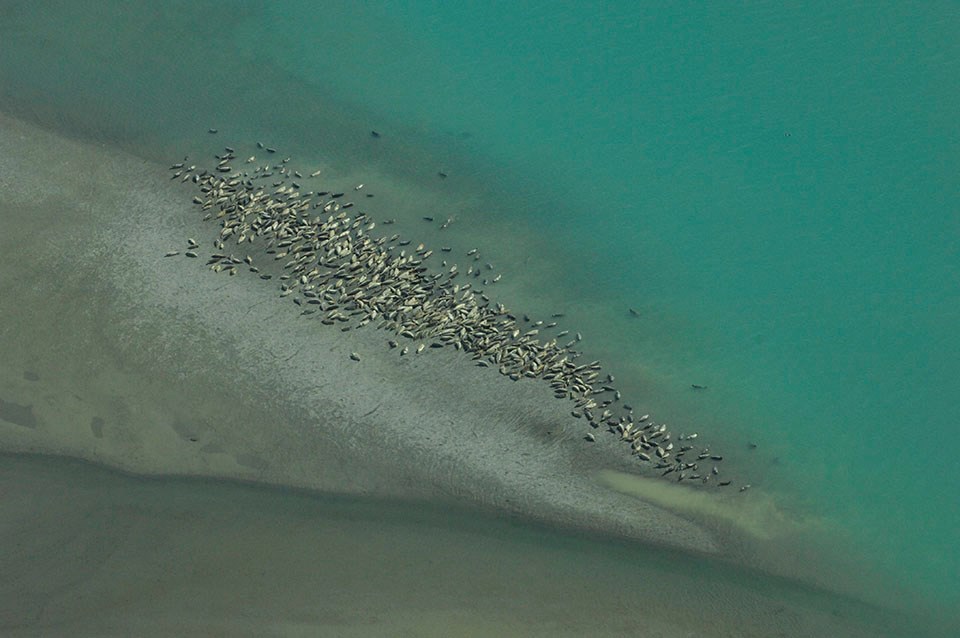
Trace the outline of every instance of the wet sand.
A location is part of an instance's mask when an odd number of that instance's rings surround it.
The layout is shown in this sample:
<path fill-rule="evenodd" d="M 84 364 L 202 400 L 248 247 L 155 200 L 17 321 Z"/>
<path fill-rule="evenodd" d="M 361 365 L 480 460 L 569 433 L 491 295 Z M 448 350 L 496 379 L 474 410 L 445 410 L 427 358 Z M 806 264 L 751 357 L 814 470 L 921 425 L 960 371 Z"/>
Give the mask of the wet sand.
<path fill-rule="evenodd" d="M 600 471 L 630 472 L 635 467 L 613 437 L 600 437 L 592 446 L 583 442 L 584 425 L 569 416 L 569 404 L 555 400 L 546 384 L 525 380 L 515 383 L 476 366 L 464 355 L 446 348 L 400 359 L 388 352 L 386 334 L 373 330 L 344 333 L 300 320 L 294 306 L 278 302 L 276 287 L 250 277 L 216 277 L 198 260 L 162 256 L 169 250 L 184 250 L 187 236 L 205 243 L 215 227 L 202 223 L 189 201 L 194 192 L 166 179 L 165 168 L 112 149 L 72 141 L 3 116 L 0 120 L 0 185 L 5 195 L 1 211 L 7 230 L 0 238 L 2 295 L 0 341 L 6 364 L 0 371 L 0 450 L 77 457 L 140 474 L 214 477 L 345 494 L 458 503 L 572 529 L 591 530 L 665 547 L 764 564 L 763 549 L 738 525 L 688 511 L 682 516 L 596 478 Z M 813 581 L 836 582 L 833 573 L 803 574 Z M 363 355 L 360 363 L 350 360 L 351 351 Z"/>
<path fill-rule="evenodd" d="M 150 479 L 114 473 L 75 460 L 0 455 L 0 540 L 7 549 L 2 554 L 4 576 L 0 581 L 0 631 L 6 636 L 155 636 L 178 635 L 229 636 L 492 636 L 758 636 L 906 636 L 903 618 L 849 599 L 703 557 L 632 543 L 617 543 L 595 537 L 561 535 L 544 527 L 483 517 L 458 507 L 320 495 L 194 479 Z"/>

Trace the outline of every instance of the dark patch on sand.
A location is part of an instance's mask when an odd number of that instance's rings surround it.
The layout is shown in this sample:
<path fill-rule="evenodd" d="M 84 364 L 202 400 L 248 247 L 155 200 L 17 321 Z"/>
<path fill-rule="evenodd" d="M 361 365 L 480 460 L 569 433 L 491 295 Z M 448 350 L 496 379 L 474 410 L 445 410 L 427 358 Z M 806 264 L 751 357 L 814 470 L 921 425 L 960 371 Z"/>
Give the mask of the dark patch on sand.
<path fill-rule="evenodd" d="M 254 454 L 243 453 L 235 456 L 236 461 L 241 465 L 256 470 L 263 470 L 269 467 L 269 463 L 262 458 Z"/>
<path fill-rule="evenodd" d="M 171 425 L 172 428 L 182 439 L 193 442 L 197 441 L 199 436 L 194 426 L 183 422 L 179 420 L 175 420 Z"/>
<path fill-rule="evenodd" d="M 26 380 L 33 382 L 40 381 L 40 375 L 32 371 L 25 371 L 23 375 Z"/>
<path fill-rule="evenodd" d="M 33 405 L 22 405 L 0 399 L 0 420 L 4 420 L 19 426 L 30 428 L 36 428 L 38 423 L 33 411 Z"/>
<path fill-rule="evenodd" d="M 93 434 L 97 439 L 103 438 L 103 427 L 105 422 L 103 418 L 97 416 L 93 416 L 91 420 L 90 427 Z"/>

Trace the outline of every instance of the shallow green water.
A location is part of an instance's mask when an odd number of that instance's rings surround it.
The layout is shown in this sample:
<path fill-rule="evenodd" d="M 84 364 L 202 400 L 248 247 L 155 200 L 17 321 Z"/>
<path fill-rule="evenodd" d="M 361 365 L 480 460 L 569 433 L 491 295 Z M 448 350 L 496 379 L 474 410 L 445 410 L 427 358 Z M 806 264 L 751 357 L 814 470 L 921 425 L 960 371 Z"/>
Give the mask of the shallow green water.
<path fill-rule="evenodd" d="M 0 77 L 5 107 L 43 123 L 112 141 L 152 157 L 171 157 L 213 124 L 238 139 L 268 137 L 291 151 L 338 150 L 344 164 L 379 167 L 438 188 L 437 169 L 450 173 L 442 188 L 470 191 L 481 185 L 484 204 L 453 211 L 466 226 L 484 224 L 505 255 L 521 256 L 536 234 L 532 265 L 549 258 L 554 266 L 529 305 L 570 308 L 590 344 L 618 374 L 626 396 L 670 422 L 712 436 L 751 481 L 837 526 L 895 580 L 938 602 L 960 602 L 955 530 L 960 526 L 956 461 L 960 415 L 960 265 L 960 153 L 957 121 L 960 13 L 954 5 L 894 6 L 768 3 L 741 8 L 679 4 L 638 8 L 633 2 L 584 3 L 560 10 L 550 2 L 440 3 L 245 3 L 226 12 L 218 3 L 193 2 L 84 12 L 69 3 L 11 4 L 0 10 Z M 396 166 L 397 156 L 417 158 Z"/>

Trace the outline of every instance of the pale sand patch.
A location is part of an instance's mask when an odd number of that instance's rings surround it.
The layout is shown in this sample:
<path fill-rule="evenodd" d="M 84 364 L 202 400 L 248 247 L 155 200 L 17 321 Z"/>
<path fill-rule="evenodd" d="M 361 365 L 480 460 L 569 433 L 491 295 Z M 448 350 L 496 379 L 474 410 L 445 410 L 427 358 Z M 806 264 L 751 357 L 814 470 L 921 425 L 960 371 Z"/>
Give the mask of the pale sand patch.
<path fill-rule="evenodd" d="M 712 518 L 754 538 L 766 541 L 788 534 L 796 534 L 802 531 L 810 532 L 815 525 L 811 520 L 802 521 L 791 517 L 781 509 L 776 500 L 771 494 L 755 489 L 748 498 L 740 498 L 737 486 L 731 485 L 725 488 L 729 492 L 719 496 L 668 482 L 645 479 L 638 476 L 611 470 L 602 470 L 597 474 L 599 482 L 618 491 L 678 512 L 689 514 L 701 518 Z"/>

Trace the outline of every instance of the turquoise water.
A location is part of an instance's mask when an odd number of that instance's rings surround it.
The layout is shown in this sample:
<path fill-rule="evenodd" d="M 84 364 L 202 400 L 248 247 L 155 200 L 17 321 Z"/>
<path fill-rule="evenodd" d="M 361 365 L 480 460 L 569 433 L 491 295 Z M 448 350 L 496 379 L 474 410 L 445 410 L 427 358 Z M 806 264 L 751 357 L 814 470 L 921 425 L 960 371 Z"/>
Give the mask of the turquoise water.
<path fill-rule="evenodd" d="M 370 149 L 369 128 L 429 159 L 396 171 L 417 172 L 436 184 L 435 170 L 448 170 L 445 188 L 474 187 L 512 196 L 458 212 L 465 224 L 486 222 L 506 254 L 522 255 L 535 232 L 538 250 L 528 258 L 553 264 L 533 304 L 562 302 L 571 307 L 591 346 L 615 369 L 627 395 L 668 421 L 699 429 L 726 449 L 747 480 L 840 530 L 894 581 L 939 603 L 960 603 L 960 558 L 954 546 L 960 515 L 956 454 L 960 445 L 960 293 L 960 126 L 955 105 L 960 103 L 960 10 L 953 4 L 900 5 L 755 3 L 735 9 L 716 4 L 596 2 L 561 8 L 549 2 L 303 3 L 246 3 L 227 12 L 216 3 L 198 2 L 92 12 L 57 3 L 7 7 L 0 47 L 4 105 L 42 122 L 106 137 L 161 158 L 214 123 L 247 135 L 268 133 L 289 146 L 339 148 L 348 162 L 386 166 L 390 160 Z"/>
<path fill-rule="evenodd" d="M 321 85 L 333 86 L 373 113 L 430 130 L 468 131 L 478 153 L 563 195 L 561 209 L 522 210 L 540 232 L 571 255 L 564 277 L 589 288 L 610 313 L 624 315 L 628 304 L 646 316 L 627 334 L 594 335 L 645 365 L 651 388 L 679 417 L 730 416 L 710 419 L 732 441 L 756 438 L 777 451 L 783 467 L 767 480 L 803 492 L 817 510 L 838 521 L 880 562 L 935 597 L 958 599 L 960 560 L 955 549 L 960 483 L 955 473 L 960 415 L 960 253 L 960 127 L 957 123 L 960 15 L 955 5 L 917 10 L 906 7 L 756 4 L 744 9 L 686 3 L 640 7 L 634 2 L 583 3 L 559 11 L 553 2 L 430 3 L 400 9 L 385 3 L 359 10 L 350 3 L 332 19 L 316 16 L 311 3 L 274 5 L 264 49 L 279 65 Z M 710 395 L 688 392 L 691 381 L 709 386 Z M 240 31 L 254 38 L 260 19 Z"/>

